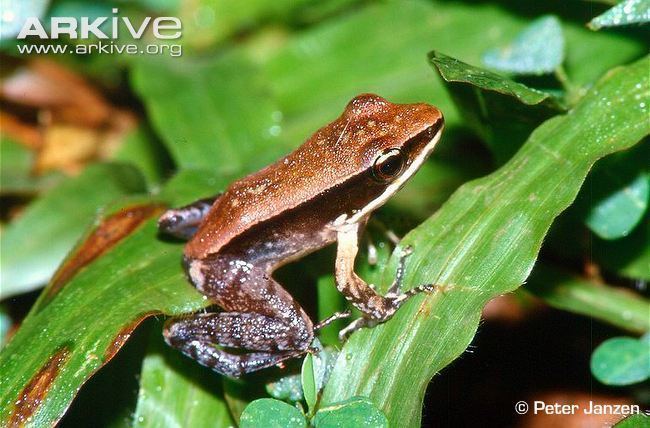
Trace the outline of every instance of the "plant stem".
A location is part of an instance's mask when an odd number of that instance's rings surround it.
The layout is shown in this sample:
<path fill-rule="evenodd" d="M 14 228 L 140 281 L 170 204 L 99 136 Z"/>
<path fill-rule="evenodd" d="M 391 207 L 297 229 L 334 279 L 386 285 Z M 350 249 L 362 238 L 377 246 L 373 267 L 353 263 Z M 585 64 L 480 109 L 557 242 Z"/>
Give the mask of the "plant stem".
<path fill-rule="evenodd" d="M 575 276 L 563 270 L 547 265 L 542 264 L 536 266 L 524 289 L 540 298 L 553 307 L 588 316 L 608 323 L 629 331 L 640 333 L 650 332 L 650 302 L 641 296 L 629 290 L 616 289 L 607 285 L 595 283 Z"/>
<path fill-rule="evenodd" d="M 555 69 L 554 74 L 557 80 L 560 82 L 566 93 L 565 97 L 566 101 L 569 106 L 574 106 L 584 94 L 584 92 L 582 88 L 573 84 L 570 80 L 562 63 Z"/>

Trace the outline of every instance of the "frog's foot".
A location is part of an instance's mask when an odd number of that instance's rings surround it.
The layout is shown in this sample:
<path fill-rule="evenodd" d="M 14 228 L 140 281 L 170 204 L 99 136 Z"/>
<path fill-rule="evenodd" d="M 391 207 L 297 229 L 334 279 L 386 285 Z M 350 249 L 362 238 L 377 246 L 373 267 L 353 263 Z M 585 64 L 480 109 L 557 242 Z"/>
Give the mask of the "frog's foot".
<path fill-rule="evenodd" d="M 214 197 L 202 199 L 196 201 L 188 205 L 179 208 L 166 210 L 158 220 L 158 226 L 159 230 L 166 234 L 173 236 L 180 239 L 189 240 L 195 233 L 201 223 L 213 204 L 220 195 L 215 195 Z"/>
<path fill-rule="evenodd" d="M 338 338 L 341 343 L 345 342 L 352 333 L 364 327 L 370 327 L 370 321 L 366 318 L 358 318 L 349 324 L 338 333 Z"/>
<path fill-rule="evenodd" d="M 293 325 L 282 320 L 253 313 L 240 313 L 230 312 L 197 314 L 189 318 L 173 319 L 166 323 L 163 334 L 167 343 L 200 363 L 222 374 L 235 377 L 278 364 L 284 360 L 302 355 L 307 351 L 313 335 L 306 325 Z M 215 346 L 244 350 L 249 352 L 233 354 Z"/>

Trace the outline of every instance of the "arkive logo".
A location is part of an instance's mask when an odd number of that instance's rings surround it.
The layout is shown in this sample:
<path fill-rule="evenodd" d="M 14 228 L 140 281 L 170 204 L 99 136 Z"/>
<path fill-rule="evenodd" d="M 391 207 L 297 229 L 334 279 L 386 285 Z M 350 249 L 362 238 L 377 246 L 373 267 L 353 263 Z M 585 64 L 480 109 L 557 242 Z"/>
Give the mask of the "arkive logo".
<path fill-rule="evenodd" d="M 116 16 L 119 10 L 113 7 L 112 12 L 115 16 L 108 16 L 94 18 L 84 17 L 77 18 L 73 17 L 50 17 L 49 33 L 39 18 L 35 17 L 27 17 L 16 39 L 24 39 L 30 36 L 34 36 L 43 39 L 57 39 L 62 35 L 66 35 L 73 39 L 88 39 L 92 37 L 115 40 L 126 33 L 134 39 L 140 39 L 149 27 L 155 39 L 166 40 L 180 39 L 182 26 L 180 19 L 175 17 L 146 17 L 140 22 L 132 22 L 130 18 L 125 16 Z M 108 29 L 104 28 L 108 25 Z"/>

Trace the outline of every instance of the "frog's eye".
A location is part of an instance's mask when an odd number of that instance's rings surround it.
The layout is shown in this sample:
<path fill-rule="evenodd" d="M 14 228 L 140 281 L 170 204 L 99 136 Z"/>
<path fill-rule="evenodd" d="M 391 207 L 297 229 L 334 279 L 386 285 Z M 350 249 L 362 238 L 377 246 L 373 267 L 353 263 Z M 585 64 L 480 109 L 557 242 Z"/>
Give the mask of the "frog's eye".
<path fill-rule="evenodd" d="M 401 173 L 404 166 L 404 157 L 400 149 L 394 148 L 386 151 L 379 156 L 378 156 L 373 165 L 373 176 L 380 181 L 389 181 L 396 177 Z"/>

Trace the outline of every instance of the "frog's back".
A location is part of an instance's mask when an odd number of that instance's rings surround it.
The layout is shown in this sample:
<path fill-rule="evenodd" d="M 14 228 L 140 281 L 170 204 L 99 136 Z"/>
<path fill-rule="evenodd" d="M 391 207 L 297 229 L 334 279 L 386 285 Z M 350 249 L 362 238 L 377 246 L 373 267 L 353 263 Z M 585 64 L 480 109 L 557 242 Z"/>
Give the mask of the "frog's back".
<path fill-rule="evenodd" d="M 271 165 L 232 184 L 215 203 L 195 235 L 185 248 L 186 257 L 198 259 L 216 253 L 239 236 L 255 227 L 301 205 L 312 202 L 325 192 L 334 191 L 354 177 L 368 172 L 378 153 L 396 141 L 404 141 L 421 131 L 425 126 L 442 117 L 438 110 L 425 104 L 393 104 L 378 96 L 370 94 L 364 94 L 354 98 L 347 106 L 342 115 L 331 123 L 320 129 L 295 151 Z M 318 207 L 314 207 L 314 215 L 318 215 Z"/>
<path fill-rule="evenodd" d="M 332 183 L 338 182 L 352 176 L 358 170 L 347 134 L 351 127 L 339 118 L 316 133 L 304 144 L 295 151 L 271 165 L 257 172 L 235 182 L 218 198 L 194 237 L 186 246 L 185 255 L 191 258 L 202 258 L 216 253 L 227 244 L 256 225 L 271 219 L 312 200 L 332 187 Z"/>

